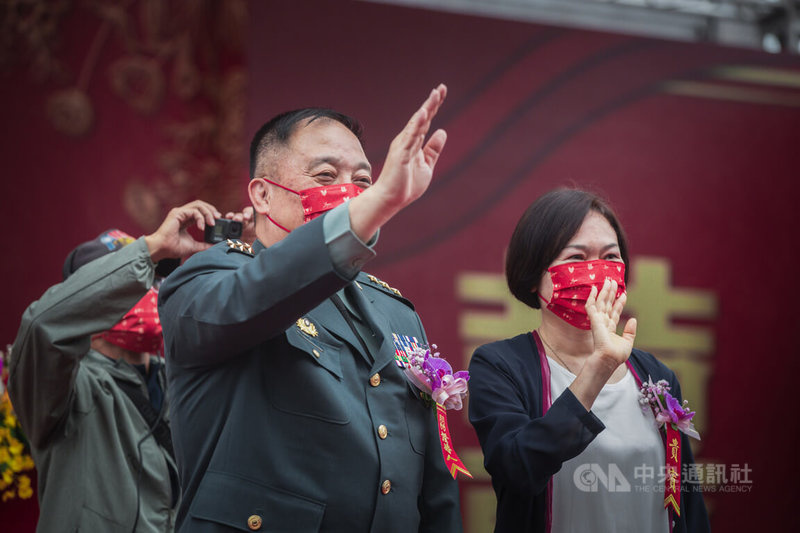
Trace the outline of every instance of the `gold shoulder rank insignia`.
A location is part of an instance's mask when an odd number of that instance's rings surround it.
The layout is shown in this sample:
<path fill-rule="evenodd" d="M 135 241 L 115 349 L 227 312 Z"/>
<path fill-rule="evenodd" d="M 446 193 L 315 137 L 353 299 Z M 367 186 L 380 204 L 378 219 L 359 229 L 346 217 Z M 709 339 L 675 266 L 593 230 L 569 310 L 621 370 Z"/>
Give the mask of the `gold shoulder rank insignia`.
<path fill-rule="evenodd" d="M 379 279 L 372 275 L 366 275 L 370 281 L 392 292 L 398 296 L 403 297 L 399 290 L 390 286 L 385 282 Z"/>
<path fill-rule="evenodd" d="M 229 251 L 237 251 L 245 254 L 246 255 L 254 256 L 253 251 L 251 245 L 238 240 L 227 239 L 226 243 L 229 247 Z"/>
<path fill-rule="evenodd" d="M 315 325 L 307 318 L 299 318 L 296 323 L 297 327 L 304 333 L 313 337 L 318 336 L 318 332 Z"/>

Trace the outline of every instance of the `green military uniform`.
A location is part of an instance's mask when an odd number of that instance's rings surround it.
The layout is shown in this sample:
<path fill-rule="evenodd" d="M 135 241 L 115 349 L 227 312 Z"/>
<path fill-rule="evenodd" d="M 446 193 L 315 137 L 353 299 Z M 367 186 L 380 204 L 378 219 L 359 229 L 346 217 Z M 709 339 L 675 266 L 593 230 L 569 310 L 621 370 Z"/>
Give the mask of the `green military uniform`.
<path fill-rule="evenodd" d="M 148 395 L 146 383 L 139 371 L 123 360 L 113 360 L 89 348 L 92 334 L 108 330 L 143 297 L 154 281 L 155 271 L 144 238 L 85 265 L 63 282 L 52 287 L 25 311 L 12 352 L 9 379 L 9 393 L 31 447 L 38 474 L 39 519 L 37 529 L 39 533 L 72 531 L 132 532 L 135 523 L 137 532 L 172 532 L 177 505 L 169 470 L 176 470 L 171 455 L 155 438 L 145 419 L 121 386 L 125 384 L 139 388 L 143 397 Z M 157 358 L 151 358 L 151 372 L 161 368 Z M 161 417 L 167 419 L 168 410 L 165 403 Z"/>
<path fill-rule="evenodd" d="M 425 405 L 395 362 L 394 334 L 425 342 L 425 333 L 411 303 L 388 285 L 357 271 L 372 254 L 350 231 L 346 205 L 298 228 L 271 248 L 222 243 L 193 257 L 167 279 L 160 293 L 160 314 L 163 324 L 173 407 L 173 435 L 184 493 L 177 530 L 201 532 L 242 530 L 367 532 L 461 531 L 457 486 L 444 466 L 433 409 Z"/>

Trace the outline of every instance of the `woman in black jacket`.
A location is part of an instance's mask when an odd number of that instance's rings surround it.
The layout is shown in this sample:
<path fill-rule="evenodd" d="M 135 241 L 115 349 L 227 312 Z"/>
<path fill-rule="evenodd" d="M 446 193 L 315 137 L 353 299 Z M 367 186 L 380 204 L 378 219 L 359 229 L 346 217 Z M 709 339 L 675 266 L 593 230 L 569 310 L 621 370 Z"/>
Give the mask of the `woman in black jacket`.
<path fill-rule="evenodd" d="M 511 238 L 505 263 L 508 286 L 516 298 L 543 313 L 540 327 L 530 333 L 478 347 L 470 362 L 470 420 L 477 432 L 498 501 L 496 532 L 682 532 L 709 531 L 708 519 L 699 486 L 685 482 L 678 484 L 680 471 L 693 462 L 687 435 L 656 419 L 657 411 L 641 403 L 640 389 L 644 381 L 682 401 L 680 387 L 674 373 L 648 353 L 632 348 L 636 333 L 636 319 L 628 320 L 620 336 L 616 330 L 626 299 L 625 286 L 628 255 L 626 239 L 617 218 L 603 199 L 580 190 L 555 190 L 538 199 L 525 211 Z M 673 409 L 686 432 L 693 435 L 688 408 Z"/>

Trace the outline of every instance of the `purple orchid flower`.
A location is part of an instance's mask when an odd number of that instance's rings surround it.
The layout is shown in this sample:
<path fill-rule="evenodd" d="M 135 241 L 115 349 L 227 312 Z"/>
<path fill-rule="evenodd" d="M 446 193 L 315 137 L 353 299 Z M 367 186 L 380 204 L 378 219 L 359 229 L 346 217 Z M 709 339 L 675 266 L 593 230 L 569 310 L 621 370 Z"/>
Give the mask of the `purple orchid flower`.
<path fill-rule="evenodd" d="M 667 392 L 663 393 L 666 408 L 659 412 L 655 419 L 663 423 L 669 422 L 675 425 L 679 430 L 696 439 L 700 440 L 699 434 L 695 429 L 691 421 L 695 414 L 695 412 L 683 407 L 679 401 Z"/>
<path fill-rule="evenodd" d="M 466 395 L 468 389 L 467 382 L 469 378 L 469 371 L 461 371 L 454 373 L 450 364 L 437 353 L 431 355 L 430 350 L 420 351 L 410 357 L 411 365 L 405 369 L 405 373 L 409 380 L 422 391 L 430 395 L 434 401 L 442 405 L 447 409 L 453 409 L 460 410 L 463 406 L 463 399 Z"/>
<path fill-rule="evenodd" d="M 686 405 L 681 405 L 681 403 L 668 392 L 670 388 L 666 381 L 662 380 L 654 385 L 651 379 L 642 385 L 641 401 L 643 408 L 649 405 L 652 409 L 656 420 L 660 426 L 666 423 L 671 423 L 679 430 L 693 438 L 700 440 L 700 436 L 694 427 L 691 421 L 696 412 L 690 410 Z"/>
<path fill-rule="evenodd" d="M 425 374 L 430 378 L 432 390 L 440 389 L 442 385 L 442 378 L 448 375 L 452 375 L 452 368 L 448 362 L 441 358 L 431 356 L 428 354 L 423 363 L 422 367 Z"/>

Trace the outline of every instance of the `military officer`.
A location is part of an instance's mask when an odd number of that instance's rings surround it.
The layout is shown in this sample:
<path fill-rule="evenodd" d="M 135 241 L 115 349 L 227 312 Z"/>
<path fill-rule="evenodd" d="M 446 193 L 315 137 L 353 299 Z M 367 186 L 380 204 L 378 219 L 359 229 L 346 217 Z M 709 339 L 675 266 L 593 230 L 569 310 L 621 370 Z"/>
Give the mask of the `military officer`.
<path fill-rule="evenodd" d="M 425 332 L 412 304 L 390 285 L 360 271 L 372 256 L 379 228 L 426 191 L 447 136 L 441 129 L 425 140 L 430 124 L 445 97 L 447 89 L 442 85 L 433 90 L 391 145 L 379 179 L 372 185 L 371 167 L 363 151 L 358 123 L 329 109 L 310 108 L 280 114 L 257 131 L 252 143 L 249 195 L 256 213 L 256 241 L 252 246 L 231 240 L 192 257 L 167 280 L 160 292 L 159 310 L 163 325 L 173 406 L 173 440 L 184 492 L 176 528 L 182 532 L 245 531 L 277 531 L 396 532 L 461 530 L 457 486 L 444 466 L 433 409 L 426 405 L 395 363 L 395 338 L 406 338 L 426 343 Z"/>

